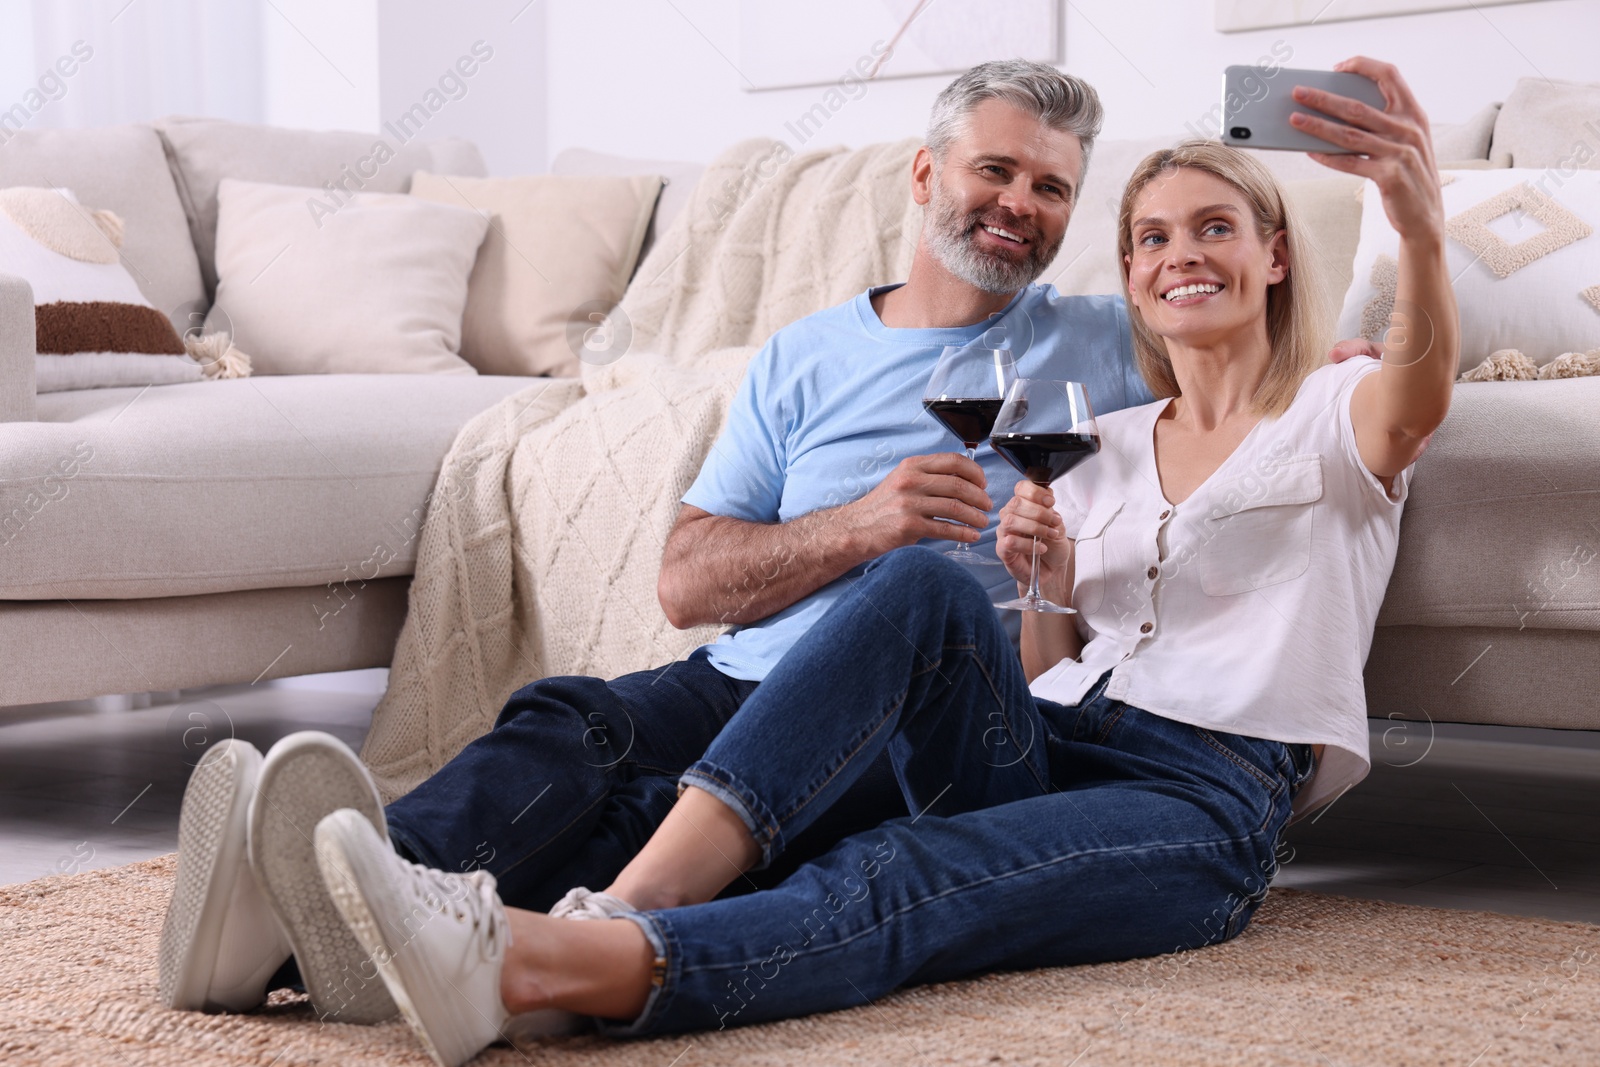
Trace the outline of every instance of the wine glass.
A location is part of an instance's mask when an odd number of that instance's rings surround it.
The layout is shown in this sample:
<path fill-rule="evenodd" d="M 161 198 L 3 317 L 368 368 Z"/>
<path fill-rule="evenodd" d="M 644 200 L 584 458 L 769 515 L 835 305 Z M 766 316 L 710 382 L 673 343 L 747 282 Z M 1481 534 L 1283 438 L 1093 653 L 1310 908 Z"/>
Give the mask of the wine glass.
<path fill-rule="evenodd" d="M 976 460 L 976 449 L 988 436 L 1015 374 L 1015 359 L 1006 345 L 1003 327 L 993 327 L 973 344 L 945 347 L 925 390 L 923 407 L 964 445 L 968 459 Z M 1000 565 L 998 560 L 973 551 L 968 543 L 961 542 L 943 554 L 959 562 L 973 566 Z"/>
<path fill-rule="evenodd" d="M 995 452 L 1037 485 L 1046 487 L 1099 450 L 1100 439 L 1085 385 L 1075 382 L 1019 378 L 1014 381 L 992 428 L 990 442 Z M 1039 593 L 1038 540 L 1034 539 L 1029 592 L 1024 596 L 995 605 L 1000 608 L 1062 614 L 1075 613 L 1075 609 L 1053 603 Z"/>

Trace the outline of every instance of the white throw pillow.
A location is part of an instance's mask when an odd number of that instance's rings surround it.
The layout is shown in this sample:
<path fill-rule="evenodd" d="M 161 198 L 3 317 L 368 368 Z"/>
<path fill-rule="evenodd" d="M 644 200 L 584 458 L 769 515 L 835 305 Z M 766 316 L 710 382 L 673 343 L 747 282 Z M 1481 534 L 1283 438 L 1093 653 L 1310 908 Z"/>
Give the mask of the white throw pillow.
<path fill-rule="evenodd" d="M 569 322 L 576 314 L 606 313 L 621 299 L 637 260 L 661 186 L 660 176 L 576 177 L 545 175 L 498 178 L 449 177 L 419 172 L 412 177 L 411 196 L 487 212 L 493 219 L 471 276 L 462 332 L 461 356 L 484 374 L 577 376 L 580 367 L 569 338 Z"/>
<path fill-rule="evenodd" d="M 35 390 L 37 394 L 82 389 L 176 384 L 205 381 L 204 367 L 190 356 L 84 352 L 65 357 L 57 355 L 35 355 Z"/>
<path fill-rule="evenodd" d="M 345 193 L 337 210 L 329 208 L 327 190 L 226 180 L 220 181 L 216 253 L 219 289 L 206 328 L 230 332 L 258 374 L 348 373 L 477 373 L 458 353 L 468 278 L 489 222 L 482 213 L 399 194 Z"/>
<path fill-rule="evenodd" d="M 202 380 L 203 366 L 185 354 L 185 346 L 169 320 L 146 299 L 119 257 L 124 222 L 113 213 L 84 207 L 69 188 L 19 187 L 0 189 L 0 271 L 29 281 L 35 301 L 35 389 L 37 393 L 86 388 L 161 384 Z"/>
<path fill-rule="evenodd" d="M 1470 370 L 1498 349 L 1517 349 L 1542 366 L 1563 353 L 1600 348 L 1600 171 L 1576 171 L 1563 175 L 1550 170 L 1494 169 L 1444 171 L 1442 192 L 1447 229 L 1446 253 L 1460 311 L 1462 334 L 1461 371 Z M 1374 185 L 1366 183 L 1361 235 L 1354 263 L 1354 279 L 1344 299 L 1337 335 L 1377 339 L 1385 330 L 1393 303 L 1399 239 L 1389 223 Z"/>

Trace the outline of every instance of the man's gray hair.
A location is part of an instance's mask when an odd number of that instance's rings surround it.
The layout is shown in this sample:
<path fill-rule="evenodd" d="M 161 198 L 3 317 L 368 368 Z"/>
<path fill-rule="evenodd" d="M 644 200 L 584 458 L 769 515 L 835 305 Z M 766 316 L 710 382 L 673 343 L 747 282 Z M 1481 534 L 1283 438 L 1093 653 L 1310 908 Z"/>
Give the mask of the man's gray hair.
<path fill-rule="evenodd" d="M 985 62 L 966 71 L 941 92 L 933 106 L 925 142 L 936 160 L 942 162 L 951 143 L 963 132 L 969 112 L 988 99 L 1000 99 L 1034 116 L 1047 127 L 1076 135 L 1080 142 L 1085 173 L 1094 141 L 1103 126 L 1103 111 L 1096 91 L 1086 82 L 1044 63 L 1015 59 Z"/>

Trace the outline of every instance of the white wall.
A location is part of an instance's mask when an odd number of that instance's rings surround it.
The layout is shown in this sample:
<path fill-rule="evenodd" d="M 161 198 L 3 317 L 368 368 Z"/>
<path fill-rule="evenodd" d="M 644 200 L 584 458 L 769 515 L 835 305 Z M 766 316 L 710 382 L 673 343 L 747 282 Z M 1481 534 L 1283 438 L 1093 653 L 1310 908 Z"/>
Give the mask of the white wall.
<path fill-rule="evenodd" d="M 546 170 L 546 119 L 545 0 L 475 0 L 470 4 L 448 4 L 433 0 L 272 0 L 263 13 L 267 105 L 264 120 L 274 125 L 377 132 L 420 103 L 430 111 L 422 136 L 426 139 L 457 136 L 476 142 L 492 174 L 538 173 Z"/>
<path fill-rule="evenodd" d="M 1180 132 L 1216 104 L 1224 65 L 1255 62 L 1278 41 L 1293 52 L 1285 66 L 1324 68 L 1357 52 L 1397 62 L 1435 122 L 1460 121 L 1490 101 L 1502 99 L 1520 76 L 1600 82 L 1600 0 L 1560 0 L 1231 34 L 1214 32 L 1210 0 L 1076 0 L 1065 6 L 1065 68 L 1095 84 L 1107 106 L 1107 137 L 1137 137 Z M 549 153 L 576 145 L 635 156 L 706 161 L 741 137 L 765 136 L 797 140 L 785 127 L 821 99 L 823 88 L 746 92 L 740 88 L 738 0 L 544 0 L 548 8 Z M 873 82 L 862 97 L 846 103 L 809 143 L 857 145 L 921 134 L 932 99 L 950 75 Z"/>
<path fill-rule="evenodd" d="M 44 103 L 13 112 L 8 124 L 34 128 L 87 126 L 147 121 L 173 113 L 210 116 L 289 127 L 372 132 L 421 101 L 443 101 L 427 122 L 425 137 L 461 136 L 477 142 L 494 174 L 530 173 L 546 170 L 545 0 L 475 0 L 471 5 L 414 0 L 0 0 L 0 114 L 25 100 Z M 41 94 L 40 78 L 80 40 L 91 54 L 64 80 L 51 75 Z M 486 62 L 473 57 L 471 78 L 452 73 L 477 41 L 491 56 Z"/>
<path fill-rule="evenodd" d="M 377 0 L 66 0 L 0 0 L 0 111 L 17 102 L 55 62 L 81 40 L 92 53 L 66 81 L 65 92 L 31 117 L 29 127 L 81 127 L 152 120 L 171 114 L 198 115 L 305 128 L 376 130 L 379 110 Z"/>
<path fill-rule="evenodd" d="M 0 23 L 6 27 L 6 32 L 0 34 L 0 102 L 0 110 L 7 108 L 20 99 L 34 84 L 41 71 L 36 68 L 34 58 L 32 4 L 27 0 L 0 0 Z"/>
<path fill-rule="evenodd" d="M 740 89 L 738 0 L 548 0 L 549 148 L 552 156 L 572 145 L 636 156 L 706 161 L 739 139 L 754 136 L 784 137 L 784 123 L 795 121 L 823 97 L 822 87 L 749 92 Z M 920 133 L 933 97 L 947 77 L 880 80 L 836 112 L 812 143 L 862 144 Z"/>
<path fill-rule="evenodd" d="M 475 0 L 471 5 L 415 0 L 0 0 L 0 110 L 14 102 L 76 38 L 91 40 L 96 53 L 62 96 L 31 119 L 35 126 L 77 126 L 150 119 L 175 111 L 302 127 L 371 130 L 419 100 L 477 39 L 495 49 L 459 100 L 451 100 L 430 120 L 430 135 L 458 135 L 476 140 L 494 174 L 539 172 L 560 149 L 574 145 L 645 157 L 707 160 L 741 137 L 771 136 L 799 142 L 789 127 L 824 97 L 822 87 L 751 92 L 741 89 L 738 0 Z M 1078 0 L 1064 5 L 1065 66 L 1097 85 L 1108 107 L 1107 137 L 1174 134 L 1213 106 L 1223 65 L 1257 60 L 1277 44 L 1292 51 L 1289 65 L 1323 67 L 1358 51 L 1399 62 L 1435 121 L 1457 121 L 1506 94 L 1519 76 L 1600 82 L 1600 0 L 1558 0 L 1225 35 L 1213 32 L 1210 0 Z M 878 80 L 840 108 L 807 144 L 861 144 L 920 134 L 932 99 L 948 75 Z M 849 33 L 852 27 L 818 26 L 816 34 Z"/>
<path fill-rule="evenodd" d="M 277 126 L 374 132 L 378 128 L 379 98 L 378 0 L 273 0 L 260 6 L 260 40 L 263 74 L 263 122 Z"/>
<path fill-rule="evenodd" d="M 49 99 L 25 124 L 30 128 L 81 127 L 148 120 L 172 113 L 216 115 L 246 121 L 261 121 L 262 103 L 260 0 L 230 0 L 226 3 L 181 0 L 0 0 L 0 110 L 9 109 L 33 91 L 30 100 Z M 56 78 L 52 69 L 72 71 L 66 78 Z M 55 67 L 66 56 L 67 66 Z"/>
<path fill-rule="evenodd" d="M 436 0 L 383 0 L 378 18 L 379 108 L 383 121 L 392 121 L 421 101 L 439 104 L 428 120 L 423 137 L 459 136 L 474 141 L 483 153 L 491 175 L 539 173 L 546 169 L 545 0 L 478 0 L 470 5 L 443 4 Z M 461 76 L 458 69 L 474 70 L 470 76 Z M 459 69 L 454 66 L 465 56 L 468 61 Z"/>

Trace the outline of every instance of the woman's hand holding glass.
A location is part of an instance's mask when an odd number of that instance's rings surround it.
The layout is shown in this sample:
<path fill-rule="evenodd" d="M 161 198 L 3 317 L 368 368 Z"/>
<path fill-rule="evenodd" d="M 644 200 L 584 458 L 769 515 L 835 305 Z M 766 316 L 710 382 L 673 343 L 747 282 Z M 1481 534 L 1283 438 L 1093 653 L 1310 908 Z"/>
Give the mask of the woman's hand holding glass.
<path fill-rule="evenodd" d="M 1013 497 L 1000 511 L 996 547 L 998 558 L 1022 589 L 1029 583 L 1035 540 L 1037 537 L 1040 592 L 1047 599 L 1061 605 L 1070 605 L 1072 573 L 1072 543 L 1065 535 L 1063 520 L 1054 507 L 1056 501 L 1052 491 L 1027 479 L 1017 482 Z"/>

